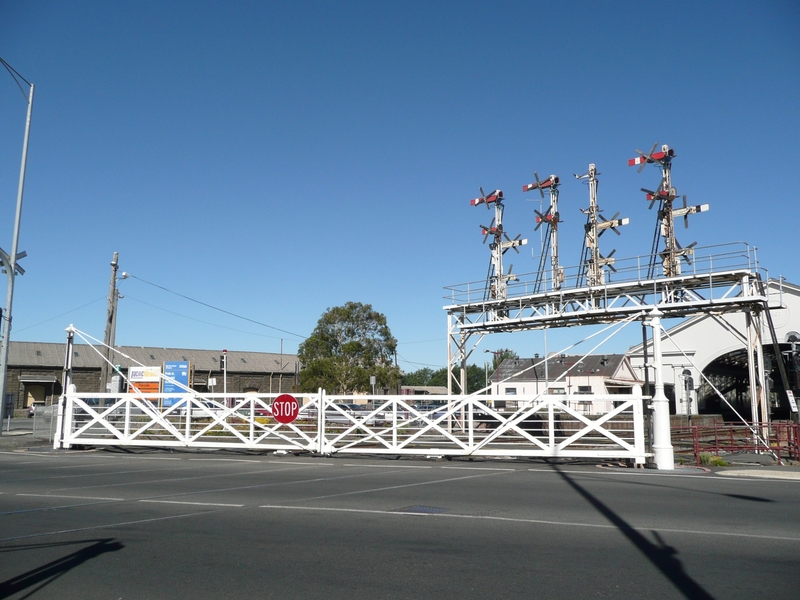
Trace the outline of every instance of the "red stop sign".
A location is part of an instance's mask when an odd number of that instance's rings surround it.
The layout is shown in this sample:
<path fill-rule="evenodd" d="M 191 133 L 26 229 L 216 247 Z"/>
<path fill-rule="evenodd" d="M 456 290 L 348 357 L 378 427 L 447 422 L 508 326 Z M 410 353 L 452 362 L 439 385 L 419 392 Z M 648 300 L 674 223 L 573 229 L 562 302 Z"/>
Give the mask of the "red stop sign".
<path fill-rule="evenodd" d="M 299 403 L 291 394 L 282 394 L 273 400 L 271 407 L 273 417 L 280 423 L 287 424 L 293 422 L 297 417 L 299 413 Z"/>

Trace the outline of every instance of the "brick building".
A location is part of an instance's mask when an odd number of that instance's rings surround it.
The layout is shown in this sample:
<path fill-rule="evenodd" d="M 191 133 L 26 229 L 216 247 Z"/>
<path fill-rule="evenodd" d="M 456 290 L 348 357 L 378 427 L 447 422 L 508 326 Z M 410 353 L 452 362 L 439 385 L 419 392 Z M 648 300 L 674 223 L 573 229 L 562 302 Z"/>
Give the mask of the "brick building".
<path fill-rule="evenodd" d="M 24 409 L 34 402 L 42 402 L 49 406 L 62 392 L 62 382 L 66 348 L 66 343 L 22 342 L 11 341 L 9 348 L 6 387 L 6 394 L 12 396 L 14 409 Z M 267 393 L 290 392 L 294 389 L 299 371 L 297 355 L 251 352 L 227 351 L 227 391 L 233 393 L 248 392 Z M 190 361 L 193 373 L 191 388 L 201 392 L 210 392 L 209 379 L 216 378 L 215 392 L 223 392 L 223 375 L 220 363 L 220 350 L 208 350 L 121 346 L 111 360 L 125 375 L 131 366 L 163 366 L 164 361 Z M 85 344 L 75 344 L 73 348 L 73 382 L 79 392 L 101 392 L 100 374 L 103 360 L 97 349 Z"/>

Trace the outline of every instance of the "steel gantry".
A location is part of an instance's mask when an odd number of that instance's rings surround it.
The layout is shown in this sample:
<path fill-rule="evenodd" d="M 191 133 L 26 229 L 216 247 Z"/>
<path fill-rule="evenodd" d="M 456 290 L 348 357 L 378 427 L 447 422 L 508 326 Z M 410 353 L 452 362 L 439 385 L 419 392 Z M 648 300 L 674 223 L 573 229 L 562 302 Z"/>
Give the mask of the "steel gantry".
<path fill-rule="evenodd" d="M 593 286 L 584 286 L 534 293 L 527 291 L 523 276 L 505 299 L 484 300 L 474 297 L 469 285 L 449 288 L 451 303 L 444 307 L 448 315 L 449 365 L 448 394 L 466 394 L 466 362 L 485 334 L 528 331 L 550 328 L 614 323 L 632 319 L 646 319 L 653 332 L 653 356 L 648 365 L 655 374 L 655 392 L 652 398 L 654 439 L 653 452 L 658 468 L 672 468 L 672 451 L 669 442 L 669 419 L 668 404 L 663 392 L 660 345 L 662 335 L 661 320 L 665 318 L 685 317 L 703 313 L 717 316 L 742 311 L 746 316 L 746 331 L 741 336 L 747 348 L 752 407 L 751 421 L 764 430 L 769 418 L 766 393 L 765 370 L 761 339 L 764 317 L 768 318 L 771 305 L 760 271 L 752 261 L 754 250 L 748 247 L 743 254 L 727 253 L 747 258 L 746 263 L 737 268 L 714 270 L 715 261 L 725 264 L 725 254 L 697 257 L 700 249 L 696 248 L 693 272 L 676 276 L 647 279 L 643 276 L 646 266 L 619 272 L 620 281 Z"/>

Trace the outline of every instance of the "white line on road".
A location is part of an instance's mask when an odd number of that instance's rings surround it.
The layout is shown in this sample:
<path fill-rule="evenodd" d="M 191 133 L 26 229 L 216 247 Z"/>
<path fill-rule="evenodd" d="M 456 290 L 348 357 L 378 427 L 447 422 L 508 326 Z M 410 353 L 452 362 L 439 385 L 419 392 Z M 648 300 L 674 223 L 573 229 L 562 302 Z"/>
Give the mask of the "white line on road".
<path fill-rule="evenodd" d="M 66 495 L 44 494 L 22 493 L 17 493 L 16 496 L 38 497 L 57 498 L 78 499 L 93 500 L 116 501 L 124 501 L 126 498 L 106 497 L 90 497 L 84 496 Z"/>
<path fill-rule="evenodd" d="M 671 472 L 643 472 L 639 471 L 627 472 L 619 472 L 606 470 L 586 471 L 565 470 L 561 472 L 548 469 L 527 469 L 531 472 L 536 472 L 567 475 L 578 474 L 600 475 L 641 477 L 650 476 L 666 478 L 691 478 L 701 480 L 706 482 L 713 481 L 720 481 L 715 477 L 708 477 L 709 474 L 688 474 L 684 475 Z M 800 477 L 794 472 L 783 473 L 774 471 L 749 471 L 747 475 L 764 479 L 779 479 L 782 481 L 800 481 Z M 720 471 L 712 474 L 719 476 L 730 476 L 735 473 L 742 473 L 742 471 Z M 778 473 L 774 476 L 768 475 L 770 473 Z M 741 475 L 742 479 L 747 476 Z"/>
<path fill-rule="evenodd" d="M 442 466 L 441 469 L 464 470 L 473 470 L 496 471 L 516 471 L 516 469 L 510 468 L 502 468 L 480 467 L 454 467 Z"/>
<path fill-rule="evenodd" d="M 176 501 L 162 500 L 148 500 L 139 500 L 139 502 L 148 503 L 176 504 L 183 505 L 209 506 L 220 507 L 235 507 L 240 508 L 246 506 L 242 504 L 214 503 L 198 502 Z"/>
<path fill-rule="evenodd" d="M 306 498 L 301 499 L 298 501 L 305 501 L 323 499 L 369 493 L 392 490 L 429 485 L 440 483 L 447 483 L 457 481 L 500 474 L 494 471 L 493 473 L 485 473 L 473 475 L 422 482 L 405 484 L 347 492 Z"/>
<path fill-rule="evenodd" d="M 283 464 L 311 466 L 334 466 L 333 463 L 314 462 L 304 461 L 293 461 L 289 462 L 285 460 L 269 460 L 268 463 L 277 464 Z"/>
<path fill-rule="evenodd" d="M 243 459 L 230 458 L 232 459 L 224 458 L 190 458 L 189 461 L 203 461 L 207 462 L 214 461 L 235 462 L 254 463 L 258 463 L 263 462 L 259 460 Z"/>
<path fill-rule="evenodd" d="M 105 524 L 100 525 L 38 533 L 0 539 L 0 543 L 5 542 L 41 537 L 74 533 L 85 531 L 115 527 L 154 522 L 189 517 L 197 516 L 219 512 L 216 510 L 197 512 L 138 520 Z"/>
<path fill-rule="evenodd" d="M 341 466 L 354 467 L 384 468 L 397 468 L 420 469 L 429 469 L 434 468 L 431 466 L 425 466 L 403 465 L 381 465 L 365 464 L 349 463 L 345 463 Z"/>
<path fill-rule="evenodd" d="M 271 509 L 280 509 L 305 511 L 338 512 L 427 517 L 435 517 L 478 520 L 483 520 L 530 524 L 615 530 L 620 528 L 615 525 L 569 522 L 565 522 L 507 517 L 435 513 L 428 513 L 376 510 L 357 509 L 322 507 L 313 507 L 278 505 L 263 505 L 258 508 Z M 753 534 L 676 529 L 649 527 L 631 527 L 637 531 L 645 533 L 650 532 L 716 536 L 800 542 L 800 537 L 795 537 Z"/>

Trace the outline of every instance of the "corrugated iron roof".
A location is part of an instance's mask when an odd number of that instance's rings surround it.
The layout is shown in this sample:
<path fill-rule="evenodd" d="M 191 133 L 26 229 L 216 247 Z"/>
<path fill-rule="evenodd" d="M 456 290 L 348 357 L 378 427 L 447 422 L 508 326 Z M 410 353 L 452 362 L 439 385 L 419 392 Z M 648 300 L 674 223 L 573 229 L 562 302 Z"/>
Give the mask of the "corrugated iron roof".
<path fill-rule="evenodd" d="M 157 366 L 167 361 L 190 360 L 196 371 L 222 371 L 218 360 L 222 352 L 215 350 L 121 346 L 112 358 L 112 362 L 125 368 L 135 365 Z M 296 355 L 238 351 L 228 351 L 228 373 L 295 373 L 298 360 Z M 9 347 L 8 365 L 12 367 L 63 367 L 65 361 L 66 343 L 26 342 L 18 342 L 12 341 Z M 101 349 L 85 344 L 74 344 L 73 349 L 73 368 L 100 368 L 103 360 L 99 353 Z"/>
<path fill-rule="evenodd" d="M 619 378 L 621 367 L 625 358 L 624 354 L 608 354 L 604 355 L 551 355 L 547 362 L 547 374 L 551 382 L 569 370 L 571 376 L 588 375 L 597 376 L 609 379 Z M 490 378 L 493 381 L 545 381 L 545 366 L 542 358 L 526 359 L 505 359 Z"/>

